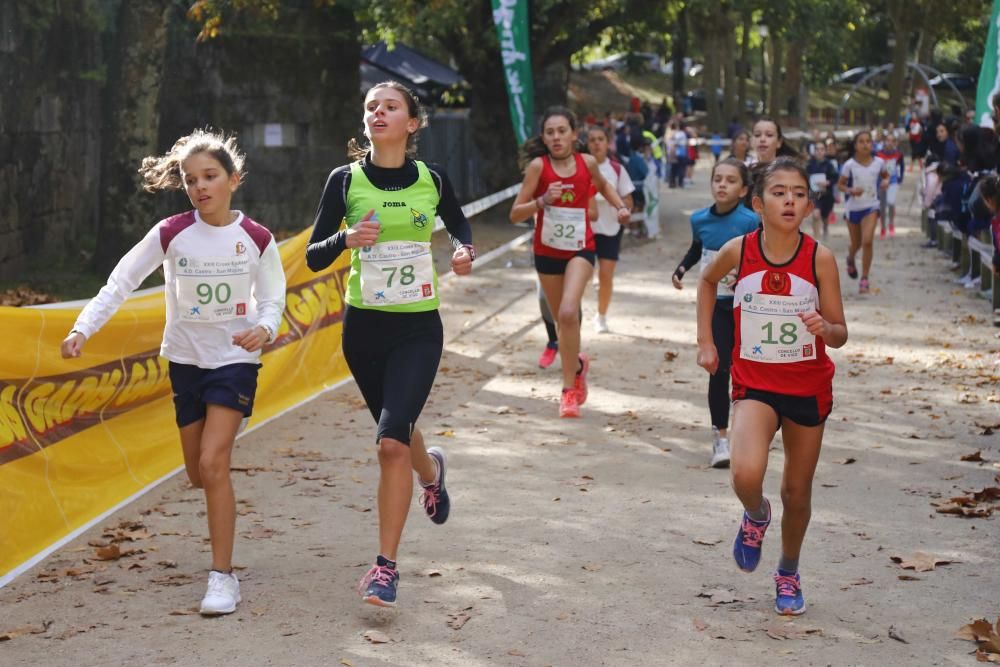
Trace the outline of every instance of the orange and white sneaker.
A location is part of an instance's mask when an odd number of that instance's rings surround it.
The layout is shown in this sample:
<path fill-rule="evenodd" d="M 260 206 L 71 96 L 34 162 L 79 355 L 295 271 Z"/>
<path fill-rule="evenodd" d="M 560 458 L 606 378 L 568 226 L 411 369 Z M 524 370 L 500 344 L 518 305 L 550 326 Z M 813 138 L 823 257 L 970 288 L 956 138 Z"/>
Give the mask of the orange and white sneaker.
<path fill-rule="evenodd" d="M 574 382 L 574 388 L 578 393 L 578 401 L 579 405 L 585 404 L 588 397 L 588 387 L 586 377 L 589 370 L 589 359 L 587 355 L 580 353 L 579 357 L 581 369 L 576 374 Z"/>
<path fill-rule="evenodd" d="M 574 388 L 564 388 L 561 395 L 559 411 L 560 418 L 580 418 L 579 396 L 578 391 Z"/>

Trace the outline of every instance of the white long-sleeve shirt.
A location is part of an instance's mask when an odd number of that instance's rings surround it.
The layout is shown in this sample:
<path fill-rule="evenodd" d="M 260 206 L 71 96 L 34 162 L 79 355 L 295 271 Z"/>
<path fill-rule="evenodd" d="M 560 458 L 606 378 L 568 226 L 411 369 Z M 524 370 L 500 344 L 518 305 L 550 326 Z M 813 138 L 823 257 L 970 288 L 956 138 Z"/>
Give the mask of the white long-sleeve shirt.
<path fill-rule="evenodd" d="M 284 272 L 274 238 L 268 230 L 239 212 L 235 221 L 222 227 L 206 224 L 195 210 L 162 220 L 119 261 L 105 285 L 80 313 L 73 328 L 89 338 L 107 322 L 136 287 L 161 264 L 165 274 L 166 324 L 160 354 L 172 362 L 213 369 L 233 363 L 257 363 L 261 352 L 248 352 L 232 343 L 232 334 L 262 324 L 276 336 L 284 307 L 286 286 Z"/>

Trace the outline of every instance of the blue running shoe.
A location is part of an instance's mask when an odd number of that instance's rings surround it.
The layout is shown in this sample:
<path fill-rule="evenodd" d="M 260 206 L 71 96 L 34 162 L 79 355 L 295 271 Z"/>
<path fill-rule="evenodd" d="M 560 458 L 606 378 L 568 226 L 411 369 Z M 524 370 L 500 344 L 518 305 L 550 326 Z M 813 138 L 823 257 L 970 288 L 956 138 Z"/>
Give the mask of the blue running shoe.
<path fill-rule="evenodd" d="M 734 558 L 739 568 L 746 572 L 752 572 L 757 568 L 761 555 L 763 538 L 771 520 L 770 504 L 765 497 L 764 502 L 767 506 L 768 519 L 763 522 L 758 522 L 751 519 L 745 510 L 736 538 L 734 542 L 733 551 Z"/>
<path fill-rule="evenodd" d="M 774 575 L 776 590 L 775 611 L 781 615 L 801 615 L 807 610 L 801 588 L 800 577 L 798 573 L 789 573 L 779 570 Z"/>
<path fill-rule="evenodd" d="M 360 581 L 358 588 L 364 602 L 377 606 L 386 607 L 395 607 L 399 574 L 393 562 L 380 555 L 377 559 L 376 563 Z"/>
<path fill-rule="evenodd" d="M 438 478 L 436 483 L 429 485 L 423 485 L 423 491 L 420 502 L 429 518 L 436 524 L 442 524 L 447 521 L 450 510 L 450 499 L 445 484 L 447 461 L 445 453 L 440 447 L 432 447 L 427 450 L 428 455 L 436 461 L 438 468 Z"/>

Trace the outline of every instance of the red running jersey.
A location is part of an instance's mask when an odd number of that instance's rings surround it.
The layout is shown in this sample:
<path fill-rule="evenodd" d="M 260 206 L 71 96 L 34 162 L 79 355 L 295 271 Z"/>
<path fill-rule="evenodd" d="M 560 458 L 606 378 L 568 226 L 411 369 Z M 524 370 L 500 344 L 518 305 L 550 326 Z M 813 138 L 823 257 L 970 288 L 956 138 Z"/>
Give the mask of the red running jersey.
<path fill-rule="evenodd" d="M 574 152 L 576 170 L 571 177 L 561 177 L 554 171 L 548 155 L 542 156 L 542 172 L 534 195 L 536 199 L 546 193 L 551 183 L 561 182 L 563 189 L 561 200 L 555 204 L 546 204 L 545 208 L 536 214 L 533 249 L 535 254 L 560 259 L 570 259 L 580 250 L 595 251 L 595 243 L 587 209 L 593 186 L 590 173 L 582 156 Z M 547 227 L 545 210 L 551 211 Z"/>
<path fill-rule="evenodd" d="M 737 386 L 792 396 L 816 396 L 830 390 L 835 369 L 826 352 L 823 339 L 809 334 L 797 314 L 819 308 L 818 285 L 815 268 L 817 242 L 811 237 L 800 232 L 800 244 L 791 260 L 781 265 L 772 264 L 764 256 L 761 230 L 757 229 L 743 237 L 734 301 L 735 332 L 731 371 L 735 395 Z"/>

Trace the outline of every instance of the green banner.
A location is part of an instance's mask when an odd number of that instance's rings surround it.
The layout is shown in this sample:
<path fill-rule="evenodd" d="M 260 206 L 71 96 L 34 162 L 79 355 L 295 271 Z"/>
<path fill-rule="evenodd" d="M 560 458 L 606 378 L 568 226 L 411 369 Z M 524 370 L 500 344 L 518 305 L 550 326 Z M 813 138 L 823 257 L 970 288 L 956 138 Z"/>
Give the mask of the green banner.
<path fill-rule="evenodd" d="M 527 0 L 492 0 L 493 17 L 499 39 L 509 100 L 509 107 L 515 135 L 519 144 L 523 144 L 533 133 L 534 116 L 533 101 L 533 82 L 529 42 L 529 28 Z"/>
<path fill-rule="evenodd" d="M 1000 0 L 995 0 L 989 26 L 982 66 L 979 74 L 976 103 L 976 120 L 981 126 L 993 127 L 991 101 L 992 96 L 1000 91 L 1000 68 L 998 64 L 1000 60 L 1000 40 L 997 35 L 1000 30 Z"/>

